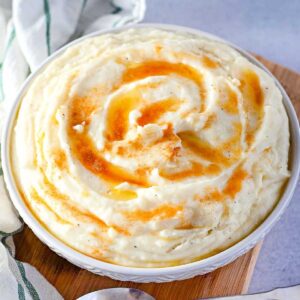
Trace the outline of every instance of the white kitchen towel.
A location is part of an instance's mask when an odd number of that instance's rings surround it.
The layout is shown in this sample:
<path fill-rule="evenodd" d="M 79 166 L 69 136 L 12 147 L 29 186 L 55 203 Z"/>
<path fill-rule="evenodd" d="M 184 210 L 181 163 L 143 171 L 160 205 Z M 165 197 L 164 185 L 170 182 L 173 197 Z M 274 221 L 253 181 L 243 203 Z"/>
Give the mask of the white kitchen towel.
<path fill-rule="evenodd" d="M 12 0 L 0 0 L 0 135 L 2 130 L 2 123 L 5 117 L 5 113 L 26 77 L 40 65 L 49 55 L 62 46 L 79 37 L 97 30 L 113 28 L 141 21 L 144 15 L 145 7 L 145 0 Z M 20 262 L 14 259 L 14 247 L 12 237 L 14 233 L 22 229 L 22 223 L 19 219 L 10 201 L 5 189 L 0 161 L 0 289 L 0 299 L 35 299 L 41 299 L 54 300 L 62 298 L 52 285 L 33 267 L 25 263 Z"/>

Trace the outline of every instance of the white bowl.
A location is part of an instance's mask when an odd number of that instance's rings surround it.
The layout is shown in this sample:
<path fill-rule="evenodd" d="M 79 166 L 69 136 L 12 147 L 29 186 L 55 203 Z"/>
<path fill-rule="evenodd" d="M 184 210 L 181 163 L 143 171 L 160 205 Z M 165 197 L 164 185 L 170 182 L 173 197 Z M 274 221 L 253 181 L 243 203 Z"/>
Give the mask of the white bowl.
<path fill-rule="evenodd" d="M 298 180 L 300 165 L 300 146 L 299 123 L 291 101 L 280 84 L 272 74 L 260 63 L 253 57 L 239 48 L 215 36 L 193 29 L 171 25 L 153 24 L 141 24 L 118 29 L 97 32 L 79 39 L 61 49 L 49 57 L 37 71 L 30 75 L 19 92 L 7 116 L 4 129 L 2 143 L 2 163 L 6 185 L 14 205 L 25 222 L 30 227 L 37 237 L 59 255 L 78 266 L 100 275 L 105 275 L 117 280 L 141 282 L 164 282 L 176 280 L 181 280 L 210 272 L 233 261 L 256 245 L 270 230 L 279 219 L 287 207 L 291 199 Z M 42 226 L 35 218 L 26 206 L 21 197 L 16 186 L 14 178 L 11 171 L 9 146 L 10 142 L 10 135 L 17 111 L 21 100 L 29 85 L 32 81 L 45 67 L 50 62 L 58 56 L 69 47 L 89 37 L 100 35 L 104 33 L 121 31 L 131 27 L 149 27 L 181 32 L 186 32 L 208 37 L 215 40 L 225 43 L 239 51 L 253 63 L 263 69 L 273 78 L 282 94 L 283 98 L 283 102 L 288 115 L 290 124 L 291 140 L 290 166 L 291 174 L 282 197 L 274 209 L 262 224 L 255 230 L 239 242 L 227 249 L 215 255 L 202 260 L 178 266 L 162 268 L 139 268 L 120 266 L 100 261 L 80 253 L 58 240 Z"/>

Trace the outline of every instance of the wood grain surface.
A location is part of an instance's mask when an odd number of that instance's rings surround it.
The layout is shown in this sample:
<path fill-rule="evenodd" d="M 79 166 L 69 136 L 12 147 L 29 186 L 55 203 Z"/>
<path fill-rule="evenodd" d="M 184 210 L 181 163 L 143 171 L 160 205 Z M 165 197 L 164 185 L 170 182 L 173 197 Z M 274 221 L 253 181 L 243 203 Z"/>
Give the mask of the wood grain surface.
<path fill-rule="evenodd" d="M 74 299 L 87 293 L 100 289 L 116 287 L 131 287 L 140 289 L 147 292 L 159 300 L 192 300 L 192 299 L 239 294 L 246 292 L 250 282 L 258 254 L 260 249 L 260 244 L 243 256 L 239 258 L 232 263 L 209 274 L 200 276 L 187 280 L 168 283 L 139 283 L 115 281 L 107 277 L 96 275 L 81 269 L 73 265 L 57 255 L 37 239 L 30 229 L 26 226 L 24 230 L 15 236 L 16 250 L 17 259 L 30 263 L 38 269 L 46 278 L 49 282 L 53 284 L 65 299 Z M 280 81 L 292 100 L 296 109 L 298 117 L 300 116 L 300 75 L 288 69 L 259 57 L 258 57 Z"/>

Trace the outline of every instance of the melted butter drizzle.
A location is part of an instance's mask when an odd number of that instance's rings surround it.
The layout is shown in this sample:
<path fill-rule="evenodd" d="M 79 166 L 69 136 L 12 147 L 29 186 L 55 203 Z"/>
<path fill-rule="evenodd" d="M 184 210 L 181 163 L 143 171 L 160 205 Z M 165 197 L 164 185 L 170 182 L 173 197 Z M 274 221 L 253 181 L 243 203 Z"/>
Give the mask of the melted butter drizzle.
<path fill-rule="evenodd" d="M 106 139 L 110 142 L 121 140 L 123 140 L 128 130 L 129 126 L 129 114 L 133 109 L 137 108 L 141 101 L 141 96 L 139 92 L 134 90 L 124 94 L 119 95 L 111 100 L 109 108 L 107 113 L 106 130 L 105 135 Z"/>
<path fill-rule="evenodd" d="M 205 55 L 202 58 L 202 62 L 204 66 L 210 69 L 215 69 L 219 67 L 219 65 L 216 61 Z"/>
<path fill-rule="evenodd" d="M 155 102 L 145 106 L 141 109 L 141 115 L 137 120 L 138 125 L 143 126 L 144 126 L 151 123 L 155 123 L 161 116 L 167 112 L 169 112 L 173 111 L 177 109 L 179 105 L 179 103 L 177 100 L 170 98 Z"/>
<path fill-rule="evenodd" d="M 160 220 L 169 219 L 173 217 L 178 213 L 183 211 L 183 206 L 181 205 L 176 205 L 164 204 L 154 209 L 146 211 L 147 210 L 140 210 L 130 211 L 125 211 L 122 213 L 128 220 L 132 221 L 136 221 L 147 222 L 153 219 L 154 218 L 156 218 Z"/>
<path fill-rule="evenodd" d="M 236 114 L 239 112 L 238 107 L 238 98 L 236 93 L 227 85 L 226 86 L 225 90 L 226 88 L 227 99 L 224 100 L 226 101 L 219 101 L 218 103 L 221 109 L 230 114 Z"/>
<path fill-rule="evenodd" d="M 214 147 L 206 141 L 197 136 L 194 132 L 188 131 L 186 132 L 182 132 L 178 134 L 181 139 L 183 146 L 189 149 L 194 153 L 202 158 L 211 162 L 212 163 L 219 165 L 227 166 L 231 165 L 233 161 L 233 157 L 229 158 L 223 154 L 224 150 L 223 146 L 219 147 Z"/>
<path fill-rule="evenodd" d="M 136 176 L 121 168 L 110 163 L 104 159 L 85 132 L 82 134 L 74 131 L 73 126 L 84 122 L 88 125 L 90 116 L 96 108 L 95 103 L 89 103 L 89 98 L 75 97 L 70 106 L 70 119 L 68 129 L 68 134 L 70 141 L 72 150 L 83 165 L 93 173 L 107 181 L 116 184 L 126 181 L 133 184 L 141 186 L 149 186 L 146 176 L 141 176 L 141 172 Z M 202 75 L 194 69 L 181 63 L 175 64 L 159 61 L 150 61 L 127 69 L 123 75 L 121 82 L 115 89 L 124 84 L 143 79 L 152 76 L 157 76 L 168 75 L 173 73 L 187 78 L 195 82 L 199 89 L 201 104 L 201 111 L 205 110 L 204 103 L 206 92 L 204 87 Z M 113 100 L 111 107 L 108 112 L 108 127 L 106 136 L 109 141 L 122 140 L 128 129 L 128 118 L 129 114 L 137 105 L 141 101 L 139 95 L 128 93 Z M 138 122 L 145 124 L 155 119 L 165 112 L 169 104 L 175 105 L 174 99 L 167 99 L 158 104 L 154 104 L 145 107 L 141 117 Z"/>
<path fill-rule="evenodd" d="M 93 173 L 111 184 L 118 184 L 123 182 L 127 182 L 141 186 L 148 186 L 149 184 L 145 176 L 141 176 L 144 174 L 139 174 L 140 176 L 135 176 L 134 174 L 130 174 L 128 171 L 109 162 L 102 156 L 100 151 L 97 149 L 85 130 L 81 133 L 74 130 L 73 126 L 84 122 L 89 123 L 91 114 L 96 108 L 95 106 L 89 104 L 89 98 L 84 98 L 76 97 L 69 106 L 68 135 L 72 153 L 77 157 L 84 167 Z M 115 134 L 119 135 L 120 131 Z M 86 103 L 86 106 L 83 104 Z"/>
<path fill-rule="evenodd" d="M 164 61 L 147 61 L 136 66 L 128 67 L 123 76 L 121 83 L 121 85 L 129 83 L 149 77 L 156 76 L 164 76 L 172 74 L 175 74 L 179 76 L 184 77 L 194 82 L 198 86 L 201 105 L 200 112 L 204 112 L 205 108 L 206 89 L 204 85 L 203 79 L 203 75 L 194 68 L 181 63 L 171 63 Z"/>
<path fill-rule="evenodd" d="M 42 164 L 46 161 L 43 150 L 43 146 L 45 135 L 42 131 L 39 136 L 37 142 L 37 146 L 40 148 L 39 153 L 41 154 L 41 158 L 39 160 L 35 160 L 35 166 L 38 170 L 41 175 L 42 179 L 42 186 L 46 194 L 59 203 L 60 206 L 64 207 L 64 211 L 69 212 L 74 219 L 84 222 L 97 224 L 102 231 L 106 231 L 110 228 L 112 228 L 117 232 L 124 235 L 130 235 L 129 231 L 116 225 L 108 225 L 100 218 L 92 213 L 86 210 L 84 211 L 79 209 L 74 205 L 69 197 L 65 194 L 60 191 L 48 178 L 44 170 L 45 166 Z M 48 211 L 52 212 L 58 221 L 64 224 L 71 224 L 71 222 L 67 220 L 62 216 L 56 212 L 56 210 L 48 205 L 46 201 L 39 195 L 37 191 L 33 188 L 30 193 L 30 198 L 35 202 L 46 207 Z M 135 193 L 130 191 L 120 191 L 117 197 L 121 197 L 121 195 L 129 197 L 133 197 Z M 63 159 L 65 154 L 62 149 L 59 149 L 58 152 L 59 159 Z M 31 207 L 30 203 L 24 195 L 22 195 L 27 205 Z M 36 218 L 43 224 L 45 223 L 37 215 Z M 54 155 L 54 162 L 56 162 L 57 157 Z M 67 162 L 63 161 L 63 166 Z M 57 150 L 53 152 L 57 154 Z M 105 237 L 101 237 L 102 241 Z M 60 165 L 62 161 L 57 164 Z"/>
<path fill-rule="evenodd" d="M 126 169 L 119 167 L 109 162 L 99 154 L 99 150 L 95 147 L 91 139 L 87 134 L 81 134 L 76 132 L 71 128 L 68 133 L 70 139 L 70 143 L 72 151 L 79 160 L 83 165 L 87 169 L 93 173 L 106 181 L 111 184 L 115 184 L 116 185 L 123 182 L 127 182 L 136 185 L 145 187 L 150 185 L 149 184 L 145 174 L 140 173 L 138 177 L 134 174 L 129 173 Z"/>
<path fill-rule="evenodd" d="M 87 223 L 92 223 L 97 224 L 102 231 L 106 231 L 110 228 L 112 228 L 117 232 L 124 235 L 130 235 L 130 233 L 125 229 L 116 225 L 108 225 L 102 220 L 99 217 L 88 211 L 84 211 L 79 209 L 73 204 L 71 202 L 68 196 L 60 192 L 53 183 L 51 183 L 41 168 L 40 172 L 43 177 L 43 187 L 46 193 L 61 204 L 59 205 L 62 206 L 64 211 L 68 211 L 75 220 Z M 53 213 L 60 222 L 65 223 L 72 223 L 67 220 L 56 212 L 54 208 L 51 208 L 41 196 L 39 196 L 36 190 L 32 189 L 30 196 L 34 201 L 47 207 L 47 209 Z"/>
<path fill-rule="evenodd" d="M 211 164 L 207 166 L 205 166 L 198 162 L 192 162 L 192 167 L 189 169 L 184 170 L 176 173 L 167 173 L 162 171 L 160 172 L 160 176 L 172 181 L 177 181 L 182 180 L 188 177 L 195 176 L 201 176 L 205 175 L 206 176 L 219 174 L 221 170 L 220 167 L 214 164 Z"/>
<path fill-rule="evenodd" d="M 241 191 L 243 182 L 248 176 L 248 173 L 243 169 L 239 166 L 240 167 L 237 167 L 229 178 L 227 182 L 222 191 L 216 188 L 209 188 L 209 190 L 206 194 L 199 196 L 200 195 L 195 196 L 195 199 L 201 201 L 222 201 L 226 199 L 227 198 L 229 198 L 233 200 L 237 194 Z"/>
<path fill-rule="evenodd" d="M 253 143 L 255 135 L 261 124 L 261 121 L 263 117 L 263 113 L 264 95 L 263 91 L 261 87 L 259 78 L 255 72 L 247 69 L 242 72 L 239 79 L 241 83 L 240 89 L 243 96 L 243 104 L 244 110 L 246 114 L 246 141 L 249 147 Z"/>
<path fill-rule="evenodd" d="M 91 113 L 96 109 L 86 98 L 79 106 L 76 100 L 72 102 L 70 114 L 71 118 L 68 132 L 71 142 L 71 147 L 76 156 L 85 167 L 93 173 L 112 184 L 117 184 L 124 182 L 146 187 L 151 185 L 147 179 L 147 171 L 139 170 L 138 176 L 105 160 L 101 154 L 95 147 L 86 132 L 82 134 L 75 131 L 70 127 L 84 121 L 88 124 Z M 129 128 L 129 113 L 139 106 L 142 115 L 137 119 L 137 123 L 141 126 L 156 122 L 165 113 L 177 107 L 178 101 L 171 99 L 166 99 L 146 105 L 138 91 L 134 90 L 124 95 L 120 95 L 111 101 L 107 117 L 107 126 L 106 137 L 109 142 L 123 140 Z M 184 146 L 211 163 L 205 167 L 198 163 L 192 162 L 192 168 L 175 174 L 167 174 L 162 172 L 161 176 L 173 180 L 180 180 L 190 176 L 217 175 L 222 171 L 220 166 L 227 167 L 239 159 L 241 152 L 239 145 L 242 130 L 238 130 L 237 134 L 226 143 L 218 147 L 214 147 L 191 132 L 182 132 L 177 135 L 181 140 Z M 204 88 L 202 75 L 192 68 L 180 63 L 175 64 L 159 61 L 149 61 L 144 63 L 128 67 L 116 89 L 124 84 L 143 79 L 152 76 L 168 75 L 174 73 L 192 80 L 198 85 L 201 99 L 203 104 L 206 93 Z M 244 99 L 243 104 L 248 115 L 261 116 L 261 109 L 263 102 L 263 96 L 257 75 L 249 69 L 242 73 L 241 79 L 241 90 Z M 237 96 L 228 85 L 226 89 L 228 97 L 227 101 L 222 103 L 221 107 L 230 114 L 238 114 L 238 101 Z M 252 127 L 247 122 L 246 138 L 248 143 L 258 127 Z M 218 67 L 209 58 L 203 58 L 203 64 L 210 68 Z M 216 117 L 215 115 L 210 115 L 204 129 L 211 127 Z M 225 155 L 224 151 L 232 151 L 230 158 Z"/>

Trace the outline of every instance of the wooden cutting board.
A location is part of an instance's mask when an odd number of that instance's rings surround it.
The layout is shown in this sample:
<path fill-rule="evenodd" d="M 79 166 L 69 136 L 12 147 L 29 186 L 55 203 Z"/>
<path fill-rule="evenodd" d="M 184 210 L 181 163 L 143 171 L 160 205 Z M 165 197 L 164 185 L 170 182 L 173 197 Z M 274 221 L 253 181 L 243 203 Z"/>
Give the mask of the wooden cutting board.
<path fill-rule="evenodd" d="M 170 300 L 193 300 L 198 298 L 239 294 L 247 292 L 254 268 L 260 249 L 260 244 L 243 256 L 239 258 L 232 263 L 209 274 L 200 276 L 187 280 L 168 283 L 137 283 L 116 281 L 109 278 L 93 274 L 85 270 L 80 269 L 57 255 L 46 246 L 40 242 L 30 229 L 26 226 L 24 230 L 15 236 L 16 250 L 16 256 L 19 260 L 30 263 L 38 269 L 46 278 L 49 282 L 53 284 L 65 299 L 74 299 L 87 293 L 100 289 L 118 287 L 128 287 L 137 288 L 149 293 L 157 299 Z M 296 109 L 298 116 L 300 116 L 300 75 L 288 69 L 259 57 L 258 57 L 280 81 L 292 100 Z"/>

